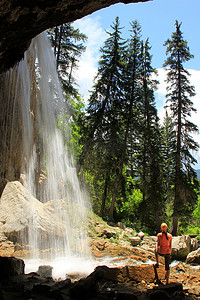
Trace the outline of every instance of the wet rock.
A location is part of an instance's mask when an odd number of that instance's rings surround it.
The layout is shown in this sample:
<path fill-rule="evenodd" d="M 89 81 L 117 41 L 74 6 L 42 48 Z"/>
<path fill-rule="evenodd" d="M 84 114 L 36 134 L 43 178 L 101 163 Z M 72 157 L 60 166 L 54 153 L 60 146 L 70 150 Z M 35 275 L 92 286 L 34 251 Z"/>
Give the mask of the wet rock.
<path fill-rule="evenodd" d="M 30 208 L 30 202 L 29 200 L 30 196 L 28 191 L 18 180 L 13 182 L 8 182 L 5 188 L 1 197 L 0 208 L 0 228 L 6 237 L 8 237 L 11 242 L 20 242 L 22 235 L 25 242 L 28 235 L 28 227 L 34 218 L 36 214 Z M 41 241 L 45 241 L 46 236 L 48 240 L 49 235 L 56 233 L 58 239 L 63 237 L 65 227 L 63 221 L 59 220 L 53 208 L 48 206 L 48 202 L 44 204 L 32 196 L 33 205 L 38 215 L 37 224 L 37 228 L 34 229 L 38 231 L 38 235 L 41 236 Z"/>
<path fill-rule="evenodd" d="M 0 257 L 0 282 L 3 282 L 8 280 L 12 276 L 24 274 L 24 269 L 25 265 L 23 260 L 15 258 L 16 257 Z"/>
<path fill-rule="evenodd" d="M 41 265 L 43 266 L 39 266 L 37 273 L 42 277 L 50 277 L 51 279 L 52 275 L 52 271 L 53 267 L 48 265 Z"/>
<path fill-rule="evenodd" d="M 98 282 L 102 279 L 104 274 L 102 270 L 101 269 L 97 269 L 87 277 L 78 281 L 79 282 L 74 283 L 70 289 L 70 296 L 74 299 L 89 299 L 90 297 L 94 297 L 97 295 L 98 287 Z"/>
<path fill-rule="evenodd" d="M 190 252 L 187 256 L 186 261 L 186 263 L 192 264 L 190 263 L 200 264 L 200 248 L 195 251 Z"/>
<path fill-rule="evenodd" d="M 33 293 L 38 293 L 49 295 L 50 291 L 50 286 L 46 284 L 38 283 L 36 283 L 33 287 Z"/>

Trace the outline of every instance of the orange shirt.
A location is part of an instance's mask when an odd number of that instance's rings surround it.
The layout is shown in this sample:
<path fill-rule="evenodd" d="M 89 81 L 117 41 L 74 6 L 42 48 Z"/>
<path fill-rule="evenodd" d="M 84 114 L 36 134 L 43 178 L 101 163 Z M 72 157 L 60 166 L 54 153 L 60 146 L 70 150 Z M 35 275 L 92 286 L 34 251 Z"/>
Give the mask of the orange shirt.
<path fill-rule="evenodd" d="M 158 233 L 157 236 L 158 248 L 158 252 L 161 254 L 171 254 L 171 247 L 172 235 L 168 233 L 167 234 L 168 239 L 167 241 L 166 235 L 162 232 L 160 233 Z"/>

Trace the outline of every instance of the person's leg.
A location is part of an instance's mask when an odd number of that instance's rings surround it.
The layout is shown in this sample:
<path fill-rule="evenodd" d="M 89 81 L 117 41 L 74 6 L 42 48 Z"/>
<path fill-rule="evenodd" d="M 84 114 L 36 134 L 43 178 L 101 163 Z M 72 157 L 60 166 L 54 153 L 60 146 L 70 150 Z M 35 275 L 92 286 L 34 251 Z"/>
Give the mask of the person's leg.
<path fill-rule="evenodd" d="M 155 253 L 156 265 L 154 266 L 159 267 L 158 254 L 157 249 L 155 249 Z"/>
<path fill-rule="evenodd" d="M 170 263 L 170 255 L 165 255 L 165 268 L 166 272 L 165 277 L 166 281 L 166 285 L 169 284 L 170 269 L 169 267 Z"/>
<path fill-rule="evenodd" d="M 170 284 L 169 283 L 169 280 L 170 270 L 166 270 L 165 278 L 166 280 L 166 285 Z"/>

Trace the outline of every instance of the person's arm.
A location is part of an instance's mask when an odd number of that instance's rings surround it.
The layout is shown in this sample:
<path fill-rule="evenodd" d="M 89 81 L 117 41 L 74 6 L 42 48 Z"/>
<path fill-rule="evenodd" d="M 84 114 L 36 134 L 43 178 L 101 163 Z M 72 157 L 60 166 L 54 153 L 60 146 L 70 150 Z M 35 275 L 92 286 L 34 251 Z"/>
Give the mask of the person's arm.
<path fill-rule="evenodd" d="M 160 240 L 158 235 L 157 237 L 157 250 L 161 249 L 160 248 Z"/>
<path fill-rule="evenodd" d="M 172 251 L 172 236 L 171 236 L 169 244 L 170 251 L 170 255 Z"/>

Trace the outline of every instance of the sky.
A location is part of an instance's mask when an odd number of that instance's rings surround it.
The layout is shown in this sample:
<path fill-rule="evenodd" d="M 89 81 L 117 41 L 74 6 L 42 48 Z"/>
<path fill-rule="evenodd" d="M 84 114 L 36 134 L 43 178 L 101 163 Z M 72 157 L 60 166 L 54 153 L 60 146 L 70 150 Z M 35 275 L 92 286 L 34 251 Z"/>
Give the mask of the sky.
<path fill-rule="evenodd" d="M 76 77 L 80 88 L 80 92 L 86 103 L 93 84 L 93 80 L 98 67 L 98 61 L 100 57 L 99 49 L 103 46 L 105 41 L 108 37 L 106 31 L 112 32 L 111 26 L 118 15 L 122 33 L 122 37 L 126 39 L 129 35 L 130 25 L 132 21 L 136 20 L 140 23 L 142 31 L 142 40 L 149 38 L 149 43 L 151 47 L 152 61 L 152 66 L 158 70 L 158 79 L 160 83 L 155 94 L 157 107 L 159 116 L 162 120 L 164 113 L 165 97 L 166 91 L 165 76 L 166 72 L 163 68 L 163 64 L 166 58 L 166 49 L 163 44 L 172 34 L 175 30 L 175 21 L 182 22 L 181 29 L 184 38 L 188 43 L 191 53 L 195 57 L 184 65 L 190 72 L 190 83 L 195 86 L 196 96 L 191 98 L 198 113 L 192 115 L 192 120 L 200 129 L 200 37 L 200 19 L 199 15 L 200 9 L 200 0 L 155 0 L 144 3 L 121 4 L 116 4 L 93 13 L 73 23 L 74 28 L 79 28 L 82 33 L 85 33 L 88 38 L 86 45 L 88 50 L 81 56 L 79 68 L 76 72 Z M 195 156 L 199 163 L 194 168 L 200 168 L 200 151 Z M 195 134 L 194 138 L 200 145 L 200 134 Z"/>

